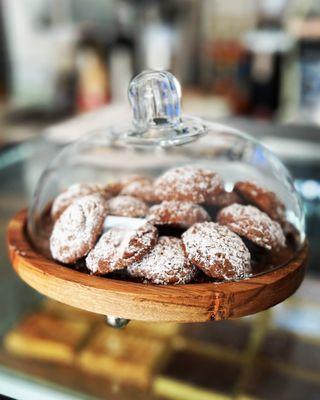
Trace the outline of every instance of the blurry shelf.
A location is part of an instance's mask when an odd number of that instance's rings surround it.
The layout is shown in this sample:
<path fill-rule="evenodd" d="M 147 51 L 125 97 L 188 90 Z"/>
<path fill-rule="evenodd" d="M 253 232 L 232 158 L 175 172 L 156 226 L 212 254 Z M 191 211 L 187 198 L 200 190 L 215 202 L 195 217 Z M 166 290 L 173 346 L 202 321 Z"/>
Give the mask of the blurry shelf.
<path fill-rule="evenodd" d="M 112 382 L 102 378 L 91 375 L 78 369 L 73 366 L 65 366 L 36 360 L 19 358 L 7 353 L 4 349 L 0 349 L 0 394 L 4 394 L 17 400 L 37 399 L 46 400 L 80 400 L 84 399 L 129 400 L 133 399 L 138 400 L 157 400 L 148 392 L 143 392 L 139 390 L 117 385 Z"/>
<path fill-rule="evenodd" d="M 42 381 L 35 380 L 34 377 L 30 378 L 26 375 L 17 372 L 17 368 L 12 369 L 8 369 L 1 367 L 0 370 L 0 380 L 1 394 L 12 398 L 16 400 L 24 400 L 34 398 L 44 400 L 75 400 L 88 399 L 88 397 L 76 392 L 73 393 L 65 388 L 53 387 L 49 382 L 46 384 Z M 1 354 L 0 357 L 0 363 L 3 364 L 1 360 Z"/>
<path fill-rule="evenodd" d="M 319 133 L 319 143 L 312 142 L 308 142 L 303 140 L 287 138 L 280 137 L 268 136 L 262 138 L 262 143 L 281 158 L 285 162 L 297 162 L 302 161 L 310 163 L 311 162 L 320 163 L 320 131 Z"/>

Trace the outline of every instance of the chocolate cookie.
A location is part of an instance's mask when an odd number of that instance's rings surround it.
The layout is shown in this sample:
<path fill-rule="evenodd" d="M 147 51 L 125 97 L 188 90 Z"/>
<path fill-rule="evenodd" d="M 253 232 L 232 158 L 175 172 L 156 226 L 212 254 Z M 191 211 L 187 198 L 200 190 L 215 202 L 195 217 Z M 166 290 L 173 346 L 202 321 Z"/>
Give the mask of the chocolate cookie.
<path fill-rule="evenodd" d="M 128 271 L 131 276 L 143 278 L 148 282 L 152 283 L 165 285 L 170 284 L 182 284 L 190 282 L 194 279 L 197 273 L 197 269 L 189 263 L 184 252 L 181 239 L 167 236 L 161 236 L 156 245 L 151 251 L 144 256 L 140 262 L 133 263 L 128 266 Z"/>
<path fill-rule="evenodd" d="M 269 191 L 253 182 L 244 181 L 242 182 L 237 182 L 234 187 L 234 191 L 244 198 L 246 202 L 255 206 L 270 216 L 274 220 L 281 222 L 285 220 L 285 208 L 284 204 L 280 201 L 274 192 Z"/>
<path fill-rule="evenodd" d="M 91 250 L 86 258 L 86 266 L 93 274 L 106 274 L 116 270 L 124 268 L 134 262 L 140 261 L 143 256 L 155 246 L 158 236 L 158 232 L 156 228 L 148 223 L 135 230 L 120 228 L 112 228 L 102 235 L 95 247 Z"/>
<path fill-rule="evenodd" d="M 207 275 L 213 278 L 222 280 L 239 279 L 248 276 L 251 270 L 250 259 L 250 254 L 240 237 L 226 227 L 213 222 L 196 223 L 182 235 L 182 239 L 188 259 L 191 263 L 199 268 Z"/>
<path fill-rule="evenodd" d="M 104 187 L 105 191 L 107 191 L 110 195 L 110 197 L 113 197 L 118 195 L 122 189 L 122 186 L 120 182 L 118 181 L 114 181 L 107 183 Z"/>
<path fill-rule="evenodd" d="M 221 193 L 217 195 L 207 199 L 207 204 L 215 206 L 220 208 L 221 207 L 225 207 L 232 204 L 237 203 L 242 203 L 242 200 L 239 195 L 235 192 L 234 191 L 230 192 L 222 191 Z"/>
<path fill-rule="evenodd" d="M 151 206 L 148 217 L 148 221 L 156 225 L 173 225 L 182 228 L 187 228 L 195 223 L 199 222 L 210 221 L 211 219 L 209 215 L 205 209 L 199 205 L 190 202 L 174 201 L 164 201 L 160 204 Z"/>
<path fill-rule="evenodd" d="M 169 170 L 156 180 L 154 184 L 156 196 L 161 200 L 169 200 L 188 201 L 194 203 L 203 203 L 207 198 L 211 198 L 219 193 L 223 190 L 221 178 L 215 172 L 205 169 L 189 166 L 181 167 Z"/>
<path fill-rule="evenodd" d="M 123 195 L 129 195 L 149 203 L 157 201 L 157 197 L 154 192 L 154 189 L 152 181 L 148 179 L 141 179 L 139 180 L 133 181 L 123 188 L 120 194 Z"/>
<path fill-rule="evenodd" d="M 111 215 L 129 217 L 145 217 L 148 213 L 148 207 L 143 201 L 133 197 L 129 196 L 120 195 L 110 199 L 107 203 L 108 210 L 108 214 Z"/>
<path fill-rule="evenodd" d="M 122 189 L 130 184 L 134 182 L 151 182 L 151 179 L 148 177 L 144 175 L 133 174 L 129 174 L 121 178 L 120 181 L 119 181 L 122 187 Z"/>
<path fill-rule="evenodd" d="M 223 225 L 226 225 L 229 229 L 243 237 L 247 238 L 257 245 L 270 250 L 276 250 L 285 246 L 285 242 L 286 240 L 280 225 L 278 222 L 274 221 L 265 213 L 253 206 L 246 206 L 237 204 L 233 204 L 221 210 L 218 215 L 218 222 Z"/>
<path fill-rule="evenodd" d="M 141 175 L 134 174 L 130 174 L 123 177 L 117 180 L 114 180 L 106 184 L 104 188 L 111 194 L 111 197 L 119 195 L 122 190 L 127 186 L 134 182 L 140 182 L 149 181 L 150 183 L 150 179 L 148 177 Z"/>
<path fill-rule="evenodd" d="M 67 208 L 64 211 L 57 220 L 54 226 L 50 239 L 50 249 L 53 258 L 63 263 L 73 263 L 85 256 L 94 246 L 98 238 L 102 231 L 104 219 L 106 215 L 105 198 L 97 194 L 92 194 L 76 200 Z"/>
<path fill-rule="evenodd" d="M 106 188 L 101 185 L 97 184 L 85 183 L 77 183 L 72 185 L 65 191 L 58 195 L 53 202 L 51 209 L 51 216 L 53 220 L 56 220 L 67 207 L 75 201 L 75 200 L 84 196 L 96 193 L 103 195 L 106 198 L 110 198 L 111 194 Z"/>

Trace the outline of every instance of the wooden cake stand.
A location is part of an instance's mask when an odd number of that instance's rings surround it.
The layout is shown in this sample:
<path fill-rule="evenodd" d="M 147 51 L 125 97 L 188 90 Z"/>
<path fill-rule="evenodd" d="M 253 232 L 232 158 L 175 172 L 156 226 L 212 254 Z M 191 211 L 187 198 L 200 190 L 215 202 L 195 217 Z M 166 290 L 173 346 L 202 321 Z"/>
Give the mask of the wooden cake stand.
<path fill-rule="evenodd" d="M 63 266 L 46 258 L 34 250 L 30 244 L 26 235 L 27 210 L 23 210 L 16 215 L 9 224 L 7 237 L 10 259 L 15 270 L 22 280 L 41 293 L 63 303 L 92 312 L 107 315 L 115 315 L 122 318 L 149 321 L 198 322 L 236 318 L 259 312 L 275 305 L 283 301 L 295 292 L 303 280 L 308 253 L 308 246 L 306 242 L 294 259 L 282 267 L 262 275 L 235 282 L 215 283 L 203 283 L 172 286 L 161 286 L 122 281 L 113 279 L 89 275 Z"/>

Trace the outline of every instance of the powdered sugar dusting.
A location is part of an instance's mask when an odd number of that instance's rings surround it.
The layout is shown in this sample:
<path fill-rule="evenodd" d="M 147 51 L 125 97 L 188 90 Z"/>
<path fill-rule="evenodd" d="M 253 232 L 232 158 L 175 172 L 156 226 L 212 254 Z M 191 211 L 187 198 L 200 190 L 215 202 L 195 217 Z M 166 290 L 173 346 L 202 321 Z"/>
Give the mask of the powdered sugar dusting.
<path fill-rule="evenodd" d="M 268 214 L 271 218 L 280 222 L 283 222 L 285 218 L 285 206 L 276 195 L 275 193 L 259 185 L 256 182 L 243 181 L 235 183 L 235 190 L 244 198 L 250 203 L 259 208 L 264 212 Z"/>
<path fill-rule="evenodd" d="M 93 249 L 91 250 L 86 258 L 86 265 L 89 270 L 93 273 L 105 273 L 113 271 L 122 268 L 121 260 L 122 254 L 119 248 L 122 242 L 126 241 L 126 245 L 129 239 L 130 238 L 123 238 L 128 231 L 123 230 L 118 228 L 113 228 L 104 234 L 103 234 Z"/>
<path fill-rule="evenodd" d="M 111 272 L 115 270 L 124 268 L 131 263 L 138 260 L 156 244 L 158 233 L 156 228 L 149 224 L 146 224 L 136 230 L 117 227 L 111 229 L 102 235 L 95 247 L 91 250 L 86 259 L 87 268 L 93 273 L 104 274 Z"/>
<path fill-rule="evenodd" d="M 247 238 L 260 246 L 270 250 L 285 246 L 285 237 L 279 223 L 273 220 L 265 213 L 253 206 L 245 206 L 238 204 L 233 204 L 221 210 L 218 216 L 218 222 L 229 227 L 233 231 Z"/>
<path fill-rule="evenodd" d="M 240 237 L 225 227 L 213 222 L 197 223 L 187 230 L 182 236 L 183 243 L 190 262 L 200 268 L 210 277 L 221 279 L 238 279 L 246 277 L 250 272 L 251 268 L 250 263 L 251 258 L 248 250 Z"/>
<path fill-rule="evenodd" d="M 89 183 L 77 183 L 72 185 L 65 191 L 56 197 L 52 205 L 51 212 L 52 220 L 56 220 L 63 211 L 75 200 L 81 197 L 95 193 L 100 193 L 107 197 L 107 194 L 102 186 L 97 184 Z"/>
<path fill-rule="evenodd" d="M 128 268 L 129 274 L 135 277 L 140 277 L 144 278 L 148 281 L 157 284 L 178 284 L 187 283 L 193 280 L 197 272 L 197 269 L 189 263 L 183 250 L 181 238 L 179 239 L 174 237 L 162 236 L 155 247 L 140 260 L 142 261 L 131 264 Z"/>
<path fill-rule="evenodd" d="M 140 180 L 133 181 L 123 188 L 120 194 L 123 195 L 129 195 L 137 198 L 147 202 L 155 202 L 157 199 L 155 194 L 154 191 L 153 183 L 150 181 L 145 179 L 145 180 L 140 179 Z"/>
<path fill-rule="evenodd" d="M 131 217 L 143 217 L 147 215 L 149 210 L 147 205 L 143 201 L 133 197 L 129 196 L 120 195 L 111 199 L 107 202 L 108 210 L 108 214 L 113 215 Z"/>
<path fill-rule="evenodd" d="M 234 191 L 230 192 L 229 192 L 224 191 L 219 194 L 207 199 L 207 203 L 211 205 L 214 205 L 218 207 L 225 207 L 234 203 L 240 203 L 242 202 L 240 198 Z"/>
<path fill-rule="evenodd" d="M 190 201 L 194 203 L 204 203 L 207 197 L 219 193 L 222 189 L 222 184 L 220 176 L 212 171 L 200 168 L 190 166 L 186 166 L 169 170 L 156 180 L 154 184 L 156 194 L 159 199 L 164 200 L 173 200 Z"/>
<path fill-rule="evenodd" d="M 59 217 L 54 226 L 50 239 L 50 248 L 53 258 L 64 263 L 73 263 L 80 258 L 86 255 L 94 245 L 98 237 L 101 233 L 106 213 L 105 200 L 103 196 L 96 194 L 82 197 L 74 201 Z"/>
<path fill-rule="evenodd" d="M 182 228 L 187 228 L 195 223 L 199 222 L 210 221 L 211 219 L 209 215 L 205 209 L 199 205 L 195 204 L 191 202 L 173 201 L 163 201 L 161 204 L 155 205 L 151 208 L 147 219 L 152 223 L 156 225 L 177 225 Z"/>

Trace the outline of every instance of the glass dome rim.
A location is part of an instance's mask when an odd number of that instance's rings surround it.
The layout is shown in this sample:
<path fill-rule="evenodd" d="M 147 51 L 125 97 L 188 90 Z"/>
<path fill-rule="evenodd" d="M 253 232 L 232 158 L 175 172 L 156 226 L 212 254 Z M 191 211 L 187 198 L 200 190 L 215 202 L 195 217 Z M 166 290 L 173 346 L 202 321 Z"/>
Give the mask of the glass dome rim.
<path fill-rule="evenodd" d="M 207 128 L 205 134 L 197 136 L 194 140 L 190 140 L 178 145 L 174 143 L 170 146 L 165 146 L 164 149 L 173 147 L 190 146 L 198 140 L 210 135 L 212 133 L 216 133 L 220 135 L 226 134 L 230 134 L 235 136 L 254 145 L 261 147 L 268 155 L 268 157 L 272 158 L 282 170 L 286 177 L 286 181 L 291 183 L 299 203 L 299 207 L 302 211 L 303 225 L 303 229 L 305 232 L 305 216 L 302 199 L 294 185 L 293 177 L 288 169 L 282 161 L 276 154 L 260 141 L 248 133 L 242 130 L 221 122 L 208 120 L 198 117 L 189 116 L 187 113 L 186 117 L 196 118 L 204 123 Z M 110 146 L 119 145 L 125 148 L 139 149 L 141 146 L 137 146 L 133 143 L 130 142 L 126 144 L 112 139 L 116 136 L 113 129 L 121 125 L 111 124 L 103 128 L 92 129 L 74 141 L 66 145 L 62 148 L 58 150 L 56 154 L 49 160 L 46 166 L 43 170 L 36 185 L 33 198 L 40 187 L 40 183 L 45 177 L 46 173 L 55 168 L 55 166 L 72 148 L 87 142 L 89 143 L 92 138 L 102 135 L 109 140 L 103 146 Z M 164 147 L 160 146 L 151 146 L 142 146 L 143 149 L 151 150 Z M 128 123 L 124 123 L 123 125 L 128 126 Z M 34 205 L 32 200 L 31 205 Z"/>

